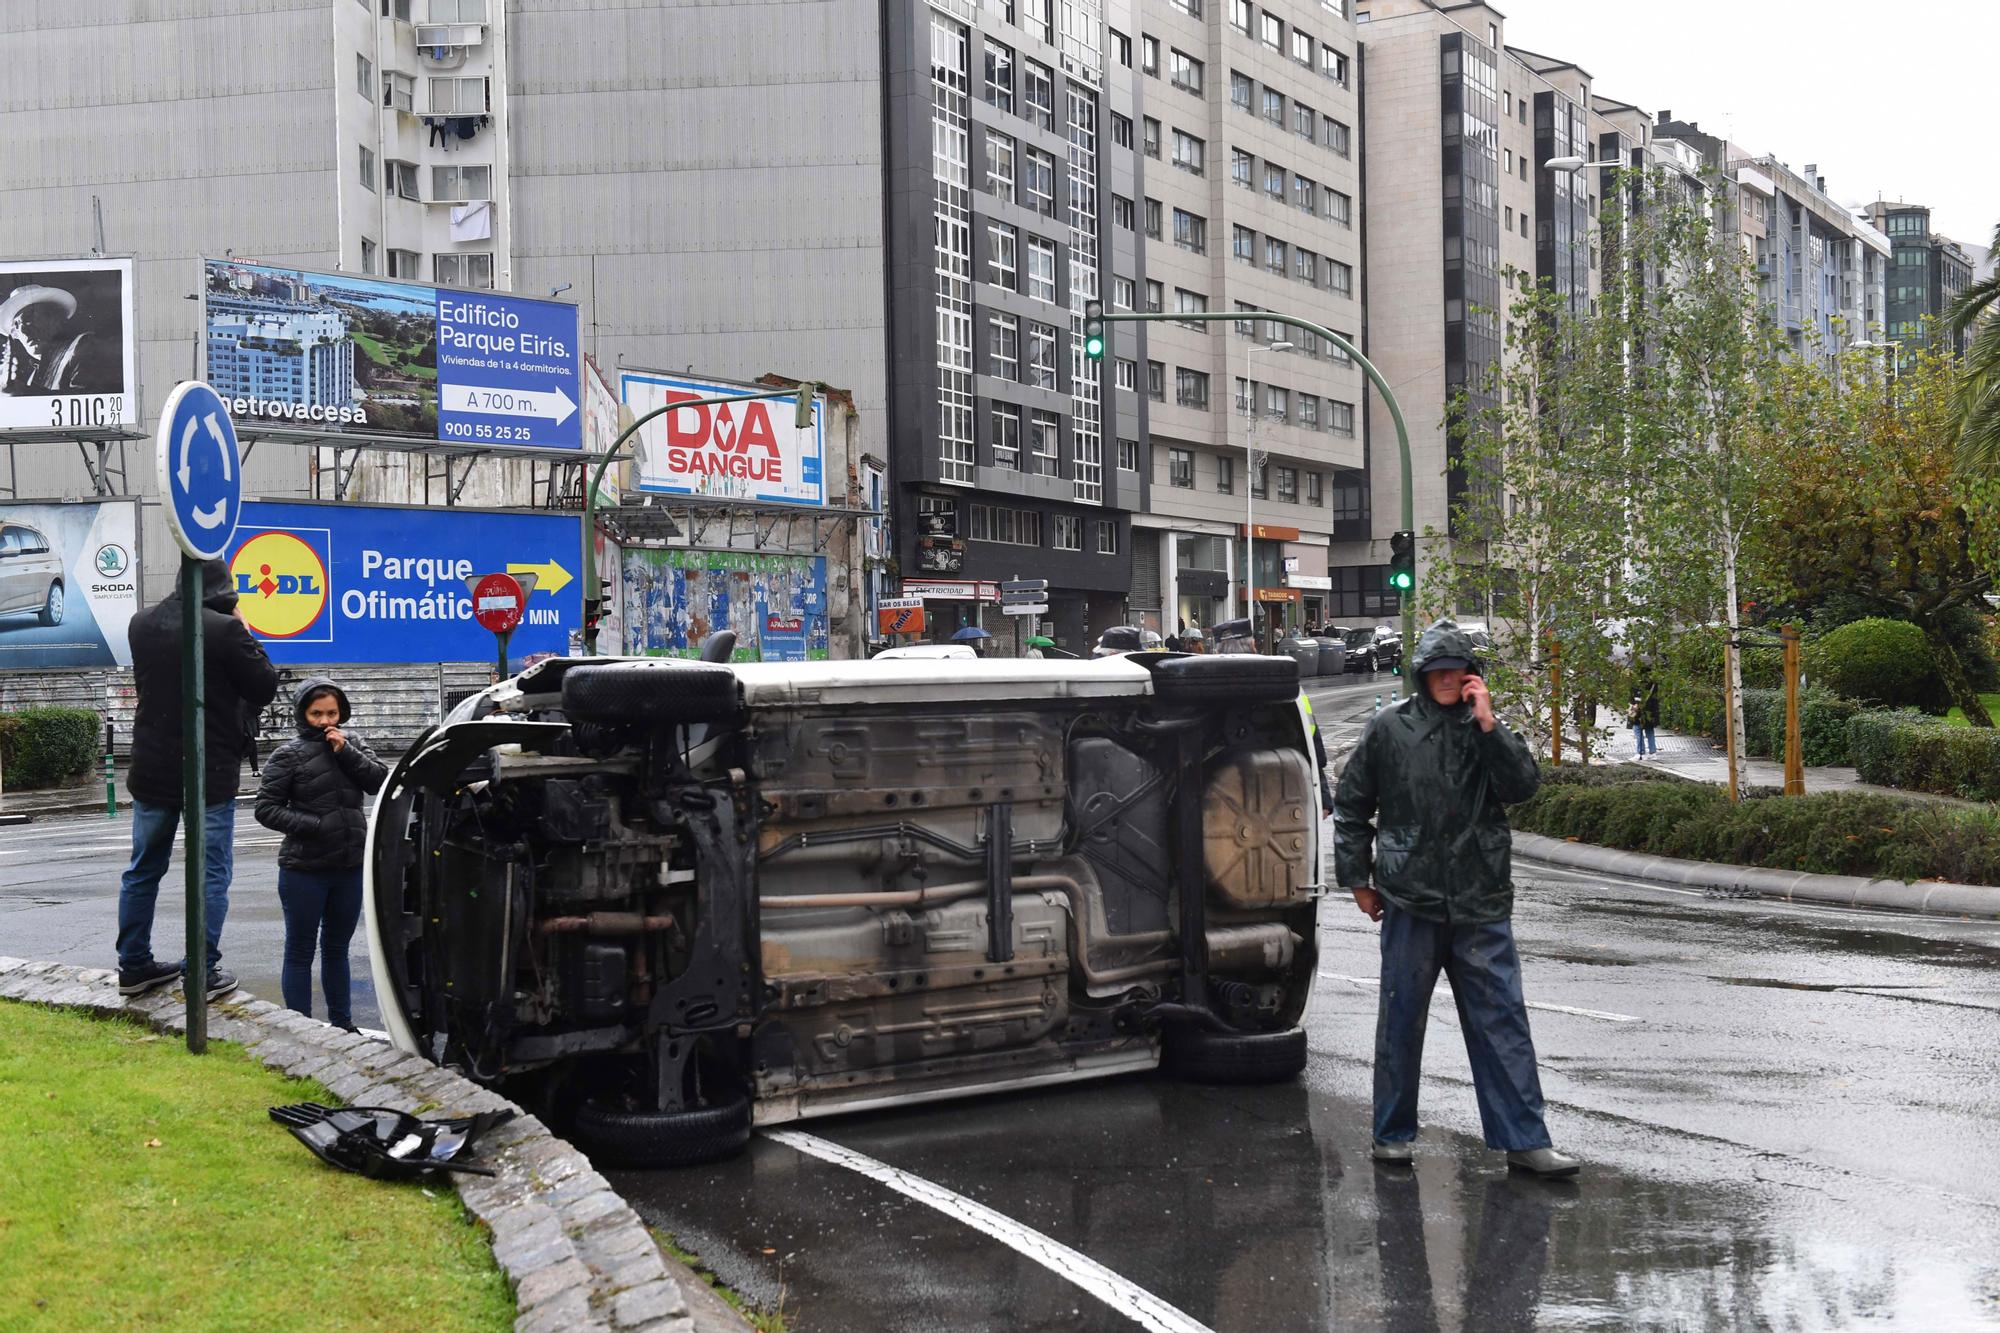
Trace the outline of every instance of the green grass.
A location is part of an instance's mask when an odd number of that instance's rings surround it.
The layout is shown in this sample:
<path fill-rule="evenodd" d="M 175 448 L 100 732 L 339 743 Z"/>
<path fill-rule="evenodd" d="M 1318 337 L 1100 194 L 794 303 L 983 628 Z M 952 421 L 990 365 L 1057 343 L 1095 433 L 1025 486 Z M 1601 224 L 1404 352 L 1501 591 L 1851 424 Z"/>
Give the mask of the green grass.
<path fill-rule="evenodd" d="M 207 1056 L 189 1056 L 181 1042 L 129 1024 L 0 1001 L 0 1286 L 0 1326 L 31 1329 L 372 1330 L 508 1329 L 515 1318 L 514 1300 L 485 1240 L 448 1184 L 385 1184 L 327 1167 L 268 1118 L 267 1107 L 302 1100 L 333 1101 L 321 1086 L 267 1071 L 230 1043 L 212 1042 Z"/>
<path fill-rule="evenodd" d="M 398 373 L 417 379 L 436 379 L 436 367 L 413 364 L 413 359 L 421 349 L 404 347 L 393 350 L 387 347 L 374 335 L 360 330 L 353 330 L 349 336 L 359 349 L 371 360 Z"/>
<path fill-rule="evenodd" d="M 789 1327 L 781 1310 L 775 1312 L 763 1310 L 751 1304 L 741 1295 L 721 1282 L 717 1276 L 705 1266 L 699 1256 L 680 1247 L 673 1236 L 654 1226 L 649 1231 L 664 1254 L 688 1268 L 726 1303 L 744 1317 L 757 1333 L 789 1333 Z M 780 1305 L 784 1301 L 780 1288 Z"/>
<path fill-rule="evenodd" d="M 1982 693 L 1979 697 L 1988 714 L 2000 723 L 2000 693 L 1993 694 Z M 1968 725 L 1961 708 L 1952 707 L 1945 716 L 1945 721 L 1950 724 L 1963 726 Z"/>

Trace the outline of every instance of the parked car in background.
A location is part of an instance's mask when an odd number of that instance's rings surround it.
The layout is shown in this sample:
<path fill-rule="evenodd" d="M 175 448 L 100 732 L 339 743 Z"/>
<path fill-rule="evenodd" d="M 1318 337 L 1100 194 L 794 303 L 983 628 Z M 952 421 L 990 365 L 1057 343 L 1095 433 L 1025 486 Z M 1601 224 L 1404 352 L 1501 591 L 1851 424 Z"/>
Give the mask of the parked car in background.
<path fill-rule="evenodd" d="M 1345 672 L 1372 672 L 1377 669 L 1378 661 L 1375 649 L 1376 631 L 1375 626 L 1362 626 L 1344 630 L 1346 653 L 1344 667 Z"/>
<path fill-rule="evenodd" d="M 1401 665 L 1403 652 L 1403 644 L 1400 626 L 1381 626 L 1376 628 L 1373 648 L 1377 669 L 1395 669 Z"/>
<path fill-rule="evenodd" d="M 20 523 L 0 523 L 0 617 L 31 613 L 42 626 L 60 625 L 64 617 L 65 578 L 63 556 L 39 529 Z M 0 628 L 7 628 L 10 622 L 0 620 Z"/>
<path fill-rule="evenodd" d="M 1306 1062 L 1302 1017 L 1315 973 L 1321 847 L 1318 779 L 1293 659 L 1138 652 L 1093 661 L 895 660 L 733 664 L 662 659 L 553 659 L 464 701 L 398 761 L 373 810 L 363 902 L 383 1022 L 400 1048 L 531 1102 L 604 1165 L 707 1161 L 742 1148 L 752 1125 L 1154 1069 L 1209 1082 L 1264 1082 L 1295 1078 Z"/>
<path fill-rule="evenodd" d="M 871 660 L 904 660 L 979 659 L 979 654 L 967 643 L 923 643 L 888 648 L 876 654 Z"/>

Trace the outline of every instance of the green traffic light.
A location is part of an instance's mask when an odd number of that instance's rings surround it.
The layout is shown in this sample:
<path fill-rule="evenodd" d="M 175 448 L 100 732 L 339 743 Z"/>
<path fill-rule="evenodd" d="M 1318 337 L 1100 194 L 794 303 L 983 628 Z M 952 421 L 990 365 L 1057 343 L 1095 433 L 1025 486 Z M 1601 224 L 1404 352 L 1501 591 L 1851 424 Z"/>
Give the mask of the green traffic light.
<path fill-rule="evenodd" d="M 1104 342 L 1101 337 L 1091 336 L 1085 338 L 1084 349 L 1087 358 L 1094 361 L 1101 360 L 1104 353 Z"/>
<path fill-rule="evenodd" d="M 1399 571 L 1391 575 L 1390 581 L 1391 586 L 1400 591 L 1408 591 L 1413 585 L 1413 577 L 1407 573 Z"/>

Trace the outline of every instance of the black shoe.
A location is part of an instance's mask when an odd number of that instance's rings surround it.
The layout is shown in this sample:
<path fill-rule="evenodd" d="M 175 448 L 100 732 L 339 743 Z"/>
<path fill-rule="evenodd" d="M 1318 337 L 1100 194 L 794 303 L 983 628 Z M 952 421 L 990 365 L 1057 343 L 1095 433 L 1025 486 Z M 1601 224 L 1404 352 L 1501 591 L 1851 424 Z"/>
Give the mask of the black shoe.
<path fill-rule="evenodd" d="M 206 997 L 211 1000 L 217 999 L 238 988 L 238 982 L 236 976 L 218 968 L 209 971 L 205 991 Z"/>
<path fill-rule="evenodd" d="M 169 964 L 158 962 L 149 962 L 135 968 L 119 968 L 119 992 L 122 996 L 134 997 L 170 984 L 180 979 L 183 974 L 183 965 L 179 963 Z"/>
<path fill-rule="evenodd" d="M 360 1035 L 361 1031 L 356 1025 L 350 1024 L 337 1023 L 332 1025 L 345 1033 L 353 1035 Z"/>

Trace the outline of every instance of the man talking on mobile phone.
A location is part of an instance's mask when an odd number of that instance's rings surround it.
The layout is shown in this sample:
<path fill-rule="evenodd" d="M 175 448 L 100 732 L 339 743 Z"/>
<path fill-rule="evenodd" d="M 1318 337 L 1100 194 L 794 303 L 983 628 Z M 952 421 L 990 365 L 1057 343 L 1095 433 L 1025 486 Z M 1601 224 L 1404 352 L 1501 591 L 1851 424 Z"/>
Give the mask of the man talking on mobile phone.
<path fill-rule="evenodd" d="M 1540 783 L 1537 762 L 1523 741 L 1496 717 L 1471 638 L 1448 618 L 1424 631 L 1412 667 L 1419 685 L 1411 697 L 1374 716 L 1341 776 L 1335 804 L 1337 874 L 1363 913 L 1381 925 L 1381 973 L 1374 1071 L 1373 1159 L 1392 1166 L 1412 1163 L 1424 1039 L 1434 987 L 1440 970 L 1449 978 L 1473 1074 L 1485 1141 L 1515 1168 L 1551 1178 L 1575 1175 L 1581 1164 L 1550 1145 L 1512 928 L 1511 834 L 1503 806 L 1528 799 Z"/>

